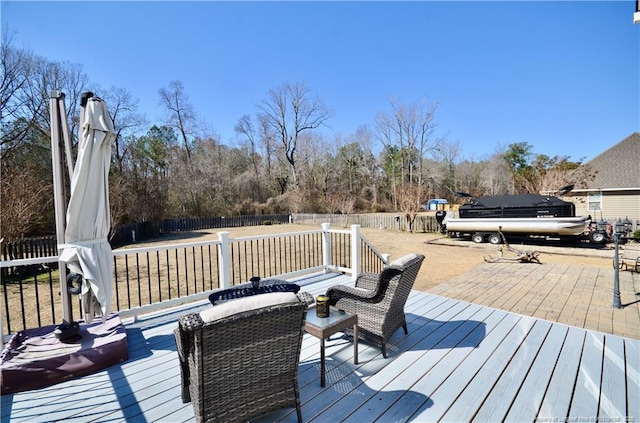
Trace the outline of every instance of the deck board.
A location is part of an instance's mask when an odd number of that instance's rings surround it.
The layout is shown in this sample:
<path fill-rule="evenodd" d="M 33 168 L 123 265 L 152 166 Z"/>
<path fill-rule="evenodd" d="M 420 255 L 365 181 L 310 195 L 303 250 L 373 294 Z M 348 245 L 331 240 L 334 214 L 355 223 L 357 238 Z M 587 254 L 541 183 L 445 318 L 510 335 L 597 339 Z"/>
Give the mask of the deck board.
<path fill-rule="evenodd" d="M 624 339 L 625 351 L 627 400 L 628 401 L 626 413 L 630 416 L 633 415 L 640 415 L 640 343 L 631 339 Z"/>
<path fill-rule="evenodd" d="M 319 381 L 319 339 L 308 335 L 303 338 L 298 379 L 304 421 L 460 421 L 479 420 L 532 421 L 536 418 L 637 417 L 640 401 L 640 341 L 569 326 L 413 290 L 405 307 L 409 335 L 398 329 L 387 346 L 389 358 L 384 360 L 378 347 L 360 342 L 358 365 L 354 364 L 352 344 L 338 335 L 327 341 L 327 387 L 321 388 Z M 2 422 L 76 421 L 123 422 L 189 422 L 194 420 L 192 406 L 181 402 L 179 368 L 173 333 L 178 316 L 208 307 L 207 301 L 146 316 L 135 322 L 126 322 L 130 360 L 94 374 L 49 387 L 2 397 Z M 347 276 L 320 275 L 298 281 L 305 291 L 318 295 L 336 283 L 351 283 Z M 259 418 L 257 422 L 296 422 L 295 409 L 284 409 Z M 541 271 L 537 277 L 563 278 L 564 274 L 550 275 Z"/>
<path fill-rule="evenodd" d="M 550 330 L 540 349 L 535 361 L 529 370 L 523 383 L 518 389 L 518 394 L 513 402 L 509 411 L 505 419 L 509 421 L 524 421 L 530 416 L 537 415 L 545 392 L 547 388 L 569 328 L 558 325 L 553 325 Z"/>
<path fill-rule="evenodd" d="M 616 417 L 626 412 L 626 385 L 618 383 L 619 380 L 624 379 L 625 374 L 624 353 L 624 340 L 619 337 L 611 336 L 606 338 L 606 342 L 603 359 L 602 382 L 600 392 L 600 400 L 599 415 L 606 417 Z"/>
<path fill-rule="evenodd" d="M 554 369 L 548 384 L 543 400 L 539 409 L 538 416 L 542 419 L 550 419 L 560 416 L 567 416 L 573 392 L 573 389 L 568 389 L 569 386 L 573 387 L 579 365 L 581 355 L 586 333 L 585 330 L 569 327 L 560 352 L 557 358 Z"/>
<path fill-rule="evenodd" d="M 430 388 L 430 395 L 432 399 L 431 407 L 420 414 L 428 414 L 429 419 L 440 420 L 443 416 L 456 401 L 472 379 L 511 331 L 521 318 L 498 311 L 494 311 L 485 322 L 487 322 L 487 337 L 466 357 L 440 386 Z M 424 379 L 420 383 L 426 387 L 416 386 L 416 389 L 426 389 L 431 381 Z"/>
<path fill-rule="evenodd" d="M 500 339 L 499 345 L 490 355 L 477 372 L 473 374 L 466 385 L 452 404 L 445 404 L 451 406 L 443 417 L 443 421 L 470 421 L 473 417 L 496 382 L 496 375 L 501 375 L 505 368 L 534 325 L 535 320 L 521 317 L 504 338 Z"/>
<path fill-rule="evenodd" d="M 534 362 L 535 359 L 539 352 L 539 346 L 543 344 L 544 340 L 549 332 L 551 327 L 551 323 L 544 321 L 537 321 L 533 328 L 528 335 L 526 341 L 521 344 L 517 351 L 513 356 L 504 370 L 474 417 L 480 421 L 499 420 L 503 420 L 507 414 L 520 387 Z"/>
<path fill-rule="evenodd" d="M 584 418 L 584 416 L 593 416 L 597 415 L 599 402 L 602 364 L 604 345 L 604 335 L 601 333 L 589 332 L 586 337 L 577 377 L 574 394 L 569 412 L 569 417 L 576 419 Z"/>

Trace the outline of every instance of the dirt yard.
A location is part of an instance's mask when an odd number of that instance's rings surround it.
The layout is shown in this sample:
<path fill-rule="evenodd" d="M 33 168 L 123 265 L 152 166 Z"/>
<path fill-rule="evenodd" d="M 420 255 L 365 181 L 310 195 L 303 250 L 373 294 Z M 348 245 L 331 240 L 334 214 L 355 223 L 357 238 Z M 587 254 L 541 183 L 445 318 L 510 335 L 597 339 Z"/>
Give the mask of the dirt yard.
<path fill-rule="evenodd" d="M 475 244 L 471 242 L 456 241 L 454 245 L 444 245 L 437 243 L 447 236 L 436 234 L 418 233 L 414 234 L 391 230 L 361 228 L 362 233 L 378 252 L 390 254 L 392 260 L 406 253 L 417 252 L 426 256 L 414 288 L 418 290 L 426 290 L 458 275 L 466 272 L 484 263 L 484 256 L 498 256 L 498 246 L 487 244 Z M 230 237 L 243 237 L 290 232 L 297 232 L 319 229 L 319 225 L 295 225 L 274 225 L 210 230 L 200 231 L 196 234 L 190 233 L 188 239 L 183 242 L 193 242 L 201 240 L 218 239 L 218 231 L 226 231 L 230 233 Z M 545 247 L 539 258 L 543 264 L 569 264 L 590 267 L 611 267 L 611 258 L 588 256 L 567 252 L 574 249 L 566 249 L 562 247 Z M 504 257 L 516 257 L 511 252 L 505 252 Z M 537 250 L 536 246 L 529 245 L 523 248 Z M 165 243 L 173 237 L 163 238 L 160 242 Z M 175 239 L 178 243 L 182 235 L 178 234 Z M 533 267 L 538 264 L 525 264 Z M 136 243 L 136 247 L 143 246 Z M 521 245 L 515 248 L 522 249 Z M 558 252 L 545 252 L 554 250 Z M 610 257 L 614 257 L 612 251 Z"/>

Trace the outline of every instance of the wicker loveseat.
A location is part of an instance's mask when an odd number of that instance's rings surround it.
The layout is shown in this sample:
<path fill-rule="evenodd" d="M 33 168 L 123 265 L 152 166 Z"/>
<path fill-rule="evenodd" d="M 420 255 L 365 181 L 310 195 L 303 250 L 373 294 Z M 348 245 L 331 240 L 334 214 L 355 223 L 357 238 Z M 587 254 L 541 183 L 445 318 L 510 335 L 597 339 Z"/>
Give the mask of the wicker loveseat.
<path fill-rule="evenodd" d="M 228 422 L 245 421 L 282 408 L 292 407 L 296 408 L 298 420 L 302 421 L 297 379 L 299 359 L 307 306 L 313 299 L 308 293 L 277 292 L 236 299 L 211 307 L 200 313 L 193 313 L 180 317 L 178 327 L 174 332 L 181 369 L 183 402 L 192 402 L 197 422 Z"/>
<path fill-rule="evenodd" d="M 329 288 L 326 293 L 329 298 L 330 304 L 341 310 L 358 315 L 358 334 L 359 338 L 380 344 L 383 357 L 387 358 L 386 349 L 386 343 L 389 338 L 398 328 L 403 327 L 406 335 L 408 331 L 404 311 L 404 307 L 424 258 L 422 254 L 408 254 L 396 260 L 378 274 L 370 273 L 363 273 L 358 276 L 354 287 L 339 285 Z"/>

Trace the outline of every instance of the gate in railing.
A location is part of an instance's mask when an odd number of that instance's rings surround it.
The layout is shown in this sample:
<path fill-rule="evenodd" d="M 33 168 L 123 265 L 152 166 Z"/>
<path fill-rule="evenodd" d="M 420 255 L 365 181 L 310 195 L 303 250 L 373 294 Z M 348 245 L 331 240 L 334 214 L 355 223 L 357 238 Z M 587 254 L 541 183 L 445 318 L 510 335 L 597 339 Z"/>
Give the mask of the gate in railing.
<path fill-rule="evenodd" d="M 181 303 L 206 298 L 211 291 L 245 282 L 253 276 L 288 278 L 321 271 L 341 271 L 355 275 L 362 271 L 379 272 L 389 258 L 378 253 L 361 235 L 356 224 L 348 230 L 332 230 L 328 224 L 323 224 L 321 229 L 303 232 L 240 238 L 230 238 L 228 232 L 219 232 L 217 241 L 163 245 L 140 248 L 121 248 L 113 251 L 114 273 L 113 309 L 123 315 L 133 315 Z M 0 320 L 3 335 L 25 329 L 62 323 L 57 320 L 62 314 L 57 270 L 52 267 L 57 264 L 57 255 L 44 258 L 0 261 L 0 268 L 34 266 L 42 266 L 46 271 L 13 278 L 2 279 L 3 301 Z M 72 301 L 72 315 L 80 316 L 80 301 Z"/>

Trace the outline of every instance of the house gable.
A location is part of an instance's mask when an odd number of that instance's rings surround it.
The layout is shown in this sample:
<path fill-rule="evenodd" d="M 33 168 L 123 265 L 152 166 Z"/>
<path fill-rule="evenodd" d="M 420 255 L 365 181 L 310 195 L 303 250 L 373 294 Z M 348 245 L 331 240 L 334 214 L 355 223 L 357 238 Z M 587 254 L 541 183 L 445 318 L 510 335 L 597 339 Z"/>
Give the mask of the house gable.
<path fill-rule="evenodd" d="M 596 173 L 595 178 L 587 184 L 587 190 L 640 189 L 640 133 L 635 132 L 612 147 L 595 157 L 586 164 L 592 171 Z"/>

